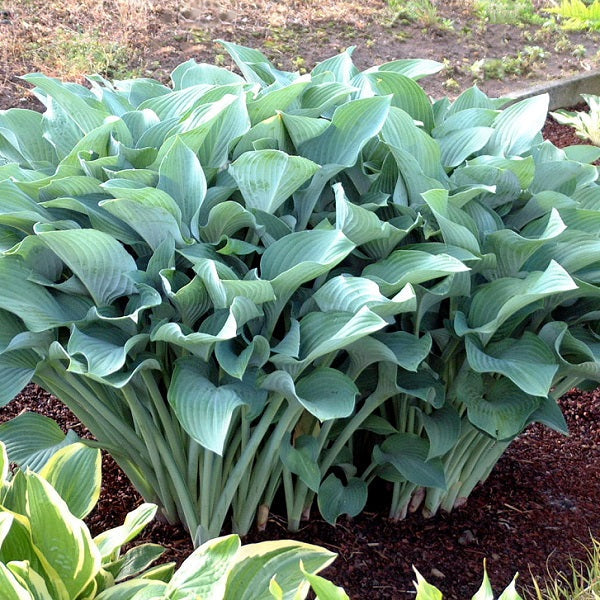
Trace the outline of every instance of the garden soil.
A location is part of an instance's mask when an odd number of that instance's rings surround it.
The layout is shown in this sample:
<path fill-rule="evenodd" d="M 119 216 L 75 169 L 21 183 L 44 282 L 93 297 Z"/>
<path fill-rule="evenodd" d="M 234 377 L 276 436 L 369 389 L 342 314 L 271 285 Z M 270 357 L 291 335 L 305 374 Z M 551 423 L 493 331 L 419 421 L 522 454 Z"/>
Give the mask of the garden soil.
<path fill-rule="evenodd" d="M 191 0 L 107 0 L 101 3 L 94 0 L 0 0 L 0 108 L 35 104 L 19 75 L 38 70 L 58 77 L 81 78 L 87 62 L 110 78 L 139 75 L 167 81 L 174 66 L 190 58 L 231 67 L 232 63 L 216 40 L 221 39 L 261 49 L 280 68 L 302 71 L 310 70 L 316 63 L 354 45 L 353 57 L 359 69 L 401 58 L 428 58 L 444 63 L 443 71 L 420 82 L 433 97 L 455 96 L 475 82 L 490 95 L 499 96 L 507 92 L 595 69 L 600 62 L 598 55 L 600 32 L 565 31 L 544 21 L 550 14 L 539 12 L 537 24 L 524 23 L 516 9 L 503 17 L 512 24 L 494 23 L 477 12 L 475 0 L 434 0 L 435 11 L 401 16 L 389 7 L 409 4 L 400 0 Z M 551 6 L 552 0 L 532 0 L 535 7 Z M 515 8 L 525 3 L 514 2 Z"/>

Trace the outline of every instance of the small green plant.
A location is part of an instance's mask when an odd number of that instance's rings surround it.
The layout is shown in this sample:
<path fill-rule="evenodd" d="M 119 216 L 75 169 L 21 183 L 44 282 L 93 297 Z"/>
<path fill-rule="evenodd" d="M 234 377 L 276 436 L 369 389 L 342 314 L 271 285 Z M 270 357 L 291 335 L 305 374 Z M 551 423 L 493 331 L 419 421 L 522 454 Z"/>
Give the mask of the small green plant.
<path fill-rule="evenodd" d="M 434 586 L 428 583 L 418 571 L 414 569 L 416 574 L 417 580 L 415 584 L 417 594 L 415 600 L 442 600 L 444 595 Z M 495 600 L 496 597 L 493 591 L 484 563 L 484 574 L 483 581 L 480 588 L 471 600 Z M 515 586 L 517 575 L 497 599 L 499 600 L 523 600 L 517 591 Z"/>
<path fill-rule="evenodd" d="M 489 23 L 496 24 L 506 24 L 516 26 L 521 26 L 524 24 L 533 24 L 537 25 L 542 24 L 545 20 L 536 10 L 532 0 L 476 0 L 475 7 L 480 16 L 486 19 Z"/>
<path fill-rule="evenodd" d="M 470 70 L 474 77 L 485 80 L 488 79 L 497 79 L 501 80 L 509 76 L 521 76 L 529 74 L 541 63 L 547 58 L 547 52 L 539 46 L 526 46 L 515 55 L 508 55 L 501 58 L 486 58 L 476 61 L 471 65 Z"/>
<path fill-rule="evenodd" d="M 542 586 L 534 577 L 535 599 L 540 600 L 598 600 L 600 596 L 600 541 L 592 537 L 591 544 L 587 551 L 587 559 L 578 561 L 571 560 L 567 570 L 557 574 L 550 573 Z"/>
<path fill-rule="evenodd" d="M 558 16 L 561 20 L 561 25 L 562 29 L 579 31 L 584 30 L 600 30 L 600 0 L 595 0 L 588 5 L 581 0 L 562 0 L 559 5 L 544 9 L 548 12 Z"/>
<path fill-rule="evenodd" d="M 242 547 L 237 534 L 213 539 L 195 550 L 175 572 L 173 563 L 151 566 L 165 551 L 157 544 L 141 544 L 122 553 L 123 546 L 135 538 L 154 517 L 157 507 L 151 504 L 143 504 L 127 515 L 123 525 L 101 533 L 93 539 L 86 525 L 81 519 L 93 509 L 100 492 L 100 451 L 76 442 L 38 458 L 39 473 L 32 470 L 9 472 L 9 460 L 4 444 L 0 442 L 0 595 L 3 599 L 28 600 L 121 600 L 136 597 L 159 600 L 182 600 L 201 597 L 216 600 L 266 599 L 305 598 L 311 585 L 323 600 L 348 600 L 346 593 L 316 574 L 334 560 L 334 554 L 322 548 L 294 541 L 263 542 Z M 29 413 L 28 420 L 32 422 L 46 418 Z"/>
<path fill-rule="evenodd" d="M 600 96 L 589 94 L 582 94 L 581 96 L 589 107 L 589 111 L 580 111 L 576 112 L 561 110 L 549 113 L 558 123 L 573 127 L 577 136 L 583 139 L 591 141 L 595 146 L 600 146 Z"/>
<path fill-rule="evenodd" d="M 404 19 L 410 21 L 415 22 L 426 28 L 449 30 L 453 29 L 453 24 L 451 20 L 439 16 L 435 3 L 431 0 L 388 0 L 388 4 L 394 15 L 393 21 Z"/>

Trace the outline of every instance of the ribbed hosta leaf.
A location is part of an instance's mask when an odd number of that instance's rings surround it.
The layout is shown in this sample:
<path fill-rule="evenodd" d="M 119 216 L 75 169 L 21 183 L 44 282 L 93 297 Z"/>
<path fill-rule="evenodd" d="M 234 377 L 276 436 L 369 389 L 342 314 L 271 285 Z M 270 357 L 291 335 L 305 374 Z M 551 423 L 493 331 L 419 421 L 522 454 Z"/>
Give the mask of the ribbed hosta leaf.
<path fill-rule="evenodd" d="M 316 438 L 304 435 L 296 439 L 294 446 L 284 443 L 280 449 L 280 458 L 285 467 L 292 473 L 296 474 L 313 492 L 318 492 L 321 479 L 321 473 L 317 463 L 317 459 L 319 450 Z"/>
<path fill-rule="evenodd" d="M 452 132 L 443 137 L 437 139 L 441 149 L 441 158 L 442 164 L 446 167 L 456 167 L 461 164 L 470 156 L 484 147 L 494 131 L 491 127 L 468 127 L 461 130 Z"/>
<path fill-rule="evenodd" d="M 528 395 L 545 397 L 548 395 L 558 368 L 552 352 L 548 346 L 536 336 L 527 332 L 520 340 L 506 339 L 501 342 L 490 344 L 482 350 L 477 342 L 473 340 L 468 336 L 465 341 L 468 362 L 471 368 L 478 373 L 499 373 L 509 378 Z"/>
<path fill-rule="evenodd" d="M 549 98 L 547 94 L 537 96 L 520 101 L 501 112 L 493 124 L 494 133 L 484 150 L 484 153 L 509 156 L 519 155 L 530 149 L 535 137 L 541 129 L 545 121 L 548 108 Z"/>
<path fill-rule="evenodd" d="M 359 153 L 367 141 L 379 132 L 388 114 L 390 103 L 389 97 L 376 97 L 352 101 L 336 109 L 329 127 L 319 136 L 306 141 L 298 147 L 299 154 L 321 165 L 331 164 L 345 166 L 349 166 L 355 163 Z"/>
<path fill-rule="evenodd" d="M 352 517 L 360 513 L 366 504 L 368 492 L 366 483 L 360 479 L 356 478 L 351 478 L 345 486 L 334 474 L 330 474 L 320 486 L 317 498 L 320 512 L 324 519 L 329 523 L 334 525 L 340 515 L 346 514 Z"/>
<path fill-rule="evenodd" d="M 246 403 L 239 397 L 234 388 L 227 386 L 215 386 L 207 379 L 202 371 L 197 368 L 192 360 L 181 360 L 176 365 L 168 395 L 169 401 L 175 412 L 180 423 L 193 439 L 206 448 L 220 455 L 222 454 L 232 417 L 236 409 Z"/>
<path fill-rule="evenodd" d="M 199 211 L 206 194 L 206 179 L 198 158 L 178 137 L 163 158 L 159 168 L 159 175 L 158 188 L 164 191 L 172 197 L 180 208 L 182 221 L 188 228 L 193 237 L 199 238 L 198 225 Z"/>
<path fill-rule="evenodd" d="M 134 288 L 132 280 L 127 276 L 137 269 L 134 260 L 119 243 L 110 236 L 95 230 L 78 230 L 52 231 L 38 234 L 39 238 L 67 265 L 85 286 L 98 306 L 111 304 L 115 299 L 133 292 Z"/>
<path fill-rule="evenodd" d="M 327 230 L 311 230 L 293 233 L 278 240 L 269 246 L 264 253 L 261 262 L 261 277 L 270 281 L 278 288 L 293 290 L 303 283 L 311 280 L 327 272 L 347 256 L 354 249 L 354 245 L 341 231 Z"/>
<path fill-rule="evenodd" d="M 503 278 L 481 286 L 474 295 L 468 316 L 469 326 L 459 314 L 455 323 L 456 329 L 460 336 L 470 332 L 480 333 L 484 343 L 491 338 L 500 325 L 521 309 L 540 299 L 552 295 L 573 290 L 578 287 L 568 273 L 557 263 L 552 261 L 544 272 L 533 272 L 524 279 L 508 278 Z"/>
<path fill-rule="evenodd" d="M 311 161 L 298 156 L 290 156 L 277 150 L 261 150 L 253 152 L 246 152 L 231 165 L 229 171 L 237 183 L 244 198 L 244 202 L 247 209 L 257 209 L 273 214 L 290 195 L 294 192 L 318 170 L 319 166 Z"/>
<path fill-rule="evenodd" d="M 470 269 L 460 261 L 448 255 L 441 254 L 435 255 L 416 250 L 397 250 L 386 259 L 375 264 L 369 265 L 363 270 L 363 276 L 376 282 L 384 295 L 389 296 L 398 292 L 407 284 L 418 284 L 454 273 L 467 271 Z"/>
<path fill-rule="evenodd" d="M 455 447 L 461 432 L 461 419 L 456 409 L 449 405 L 433 411 L 431 414 L 422 413 L 421 416 L 429 441 L 429 451 L 427 455 L 427 460 L 442 456 Z"/>
<path fill-rule="evenodd" d="M 0 426 L 0 439 L 5 445 L 10 460 L 24 470 L 28 468 L 37 472 L 41 470 L 53 454 L 63 447 L 72 444 L 78 440 L 77 436 L 71 429 L 66 436 L 57 424 L 51 419 L 37 413 L 25 412 Z"/>
<path fill-rule="evenodd" d="M 471 372 L 460 380 L 460 399 L 467 407 L 468 417 L 472 424 L 498 440 L 509 440 L 522 431 L 531 415 L 541 406 L 542 402 L 540 398 L 526 394 L 507 378 L 495 379 L 487 379 L 485 385 L 480 375 Z"/>
<path fill-rule="evenodd" d="M 380 447 L 376 447 L 374 451 L 374 459 L 379 464 L 390 463 L 405 478 L 409 481 L 423 486 L 441 488 L 445 488 L 446 484 L 443 466 L 439 458 L 427 459 L 430 453 L 429 444 L 426 440 L 414 434 L 400 433 L 388 437 Z"/>
<path fill-rule="evenodd" d="M 412 288 L 408 283 L 398 294 L 389 299 L 382 295 L 377 284 L 369 279 L 341 275 L 332 279 L 315 293 L 313 298 L 321 310 L 325 312 L 334 312 L 339 311 L 350 312 L 355 311 L 365 306 L 380 317 L 386 317 L 415 310 L 416 306 L 416 297 Z"/>

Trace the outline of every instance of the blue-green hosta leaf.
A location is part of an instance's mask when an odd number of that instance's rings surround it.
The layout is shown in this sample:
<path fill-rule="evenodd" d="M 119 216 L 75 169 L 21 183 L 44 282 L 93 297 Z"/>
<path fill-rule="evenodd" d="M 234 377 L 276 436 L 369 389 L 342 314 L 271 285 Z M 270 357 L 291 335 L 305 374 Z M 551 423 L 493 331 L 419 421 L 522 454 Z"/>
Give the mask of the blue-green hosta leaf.
<path fill-rule="evenodd" d="M 223 310 L 204 320 L 198 331 L 189 331 L 176 323 L 165 323 L 151 333 L 151 341 L 162 341 L 171 343 L 186 349 L 195 354 L 202 357 L 208 352 L 216 342 L 235 338 L 238 334 L 239 329 L 246 323 L 252 319 L 263 315 L 255 303 L 244 297 L 235 297 L 229 310 Z"/>
<path fill-rule="evenodd" d="M 378 134 L 386 119 L 389 111 L 390 101 L 389 97 L 377 97 L 351 101 L 337 108 L 333 116 L 329 127 L 320 135 L 305 142 L 298 148 L 299 154 L 321 165 L 338 165 L 346 167 L 352 166 L 356 162 L 360 152 L 368 140 Z"/>
<path fill-rule="evenodd" d="M 220 168 L 227 162 L 229 149 L 233 142 L 250 129 L 250 122 L 244 97 L 241 93 L 236 95 L 229 94 L 205 107 L 201 107 L 182 123 L 182 131 L 181 138 L 198 156 L 203 168 Z"/>
<path fill-rule="evenodd" d="M 354 87 L 338 82 L 327 82 L 315 84 L 313 80 L 313 84 L 305 90 L 301 98 L 301 108 L 297 108 L 293 110 L 293 114 L 311 117 L 319 117 L 325 115 L 335 107 L 349 99 L 350 95 L 358 90 Z"/>
<path fill-rule="evenodd" d="M 201 84 L 222 85 L 244 83 L 244 80 L 238 75 L 227 69 L 204 63 L 196 63 L 195 59 L 191 59 L 178 65 L 171 73 L 171 78 L 175 90 L 178 90 Z"/>
<path fill-rule="evenodd" d="M 312 230 L 295 232 L 276 241 L 265 250 L 261 262 L 261 278 L 272 281 L 274 288 L 294 291 L 302 284 L 328 272 L 351 252 L 355 246 L 341 231 L 331 230 Z"/>
<path fill-rule="evenodd" d="M 55 149 L 43 135 L 43 117 L 39 112 L 31 110 L 13 108 L 8 110 L 0 112 L 0 133 L 27 162 L 29 167 L 33 169 L 39 169 L 57 164 L 58 160 Z"/>
<path fill-rule="evenodd" d="M 449 116 L 457 113 L 461 111 L 473 108 L 482 108 L 496 110 L 503 107 L 511 100 L 507 98 L 490 98 L 476 86 L 472 86 L 472 87 L 464 91 L 453 103 L 449 111 Z"/>
<path fill-rule="evenodd" d="M 359 72 L 351 59 L 354 47 L 350 47 L 336 55 L 318 63 L 311 72 L 311 75 L 314 80 L 318 75 L 330 74 L 335 82 L 349 84 L 351 81 Z"/>
<path fill-rule="evenodd" d="M 573 161 L 584 163 L 593 163 L 600 158 L 600 148 L 590 145 L 573 145 L 565 148 L 564 151 L 567 159 Z"/>
<path fill-rule="evenodd" d="M 529 421 L 530 417 L 542 404 L 542 400 L 538 397 L 532 396 L 525 393 L 507 378 L 493 379 L 488 378 L 484 381 L 481 375 L 469 371 L 457 384 L 457 398 L 466 405 L 469 421 L 492 437 L 501 441 L 512 439 L 521 432 Z"/>
<path fill-rule="evenodd" d="M 115 299 L 132 293 L 134 289 L 133 282 L 127 275 L 137 270 L 136 263 L 119 242 L 107 234 L 91 229 L 72 229 L 74 230 L 50 231 L 38 234 L 39 238 L 65 263 L 84 285 L 98 306 L 110 305 Z"/>
<path fill-rule="evenodd" d="M 382 343 L 393 352 L 396 364 L 404 369 L 412 372 L 416 372 L 419 366 L 427 357 L 431 351 L 432 343 L 432 339 L 429 332 L 419 338 L 407 332 L 399 331 L 395 332 L 389 332 L 377 333 L 373 335 L 374 339 Z"/>
<path fill-rule="evenodd" d="M 333 526 L 339 516 L 346 514 L 351 517 L 355 516 L 361 512 L 366 504 L 368 493 L 367 485 L 363 480 L 356 478 L 350 478 L 345 486 L 334 474 L 330 474 L 323 482 L 318 491 L 317 499 L 320 512 L 324 519 Z"/>
<path fill-rule="evenodd" d="M 261 384 L 264 389 L 277 392 L 289 399 L 298 402 L 309 412 L 321 421 L 349 416 L 353 412 L 358 389 L 351 379 L 339 371 L 321 366 L 295 383 L 291 375 L 284 371 L 276 371 L 265 377 Z"/>
<path fill-rule="evenodd" d="M 179 118 L 193 108 L 196 104 L 201 103 L 203 96 L 214 87 L 209 84 L 197 84 L 182 90 L 178 90 L 149 99 L 139 105 L 138 110 L 150 110 L 156 114 L 163 121 L 175 117 Z"/>
<path fill-rule="evenodd" d="M 528 258 L 549 240 L 553 239 L 560 235 L 567 227 L 561 218 L 559 212 L 552 207 L 545 229 L 540 235 L 533 238 L 525 237 L 509 229 L 505 229 L 492 233 L 487 237 L 487 241 L 498 260 L 498 265 L 501 275 L 510 276 L 516 275 Z"/>
<path fill-rule="evenodd" d="M 101 484 L 101 454 L 99 449 L 90 447 L 78 442 L 61 448 L 52 455 L 39 472 L 41 477 L 48 481 L 66 503 L 71 513 L 82 520 L 93 510 L 100 496 Z"/>
<path fill-rule="evenodd" d="M 346 237 L 358 246 L 371 242 L 371 250 L 377 250 L 384 246 L 393 248 L 407 235 L 407 231 L 398 228 L 386 221 L 382 221 L 375 213 L 361 206 L 351 203 L 346 196 L 341 183 L 337 183 L 333 186 L 336 202 L 336 228 L 342 231 Z M 381 240 L 381 244 L 377 246 L 373 245 L 374 240 Z"/>
<path fill-rule="evenodd" d="M 248 102 L 247 106 L 252 125 L 254 125 L 266 119 L 275 115 L 280 111 L 285 112 L 298 106 L 300 97 L 311 82 L 304 76 L 299 78 L 293 83 L 284 87 L 279 87 L 277 83 L 272 88 L 267 88 L 260 93 L 258 97 Z"/>
<path fill-rule="evenodd" d="M 416 297 L 411 286 L 407 284 L 403 289 L 390 299 L 380 294 L 379 287 L 375 282 L 365 278 L 340 275 L 330 280 L 313 295 L 314 300 L 323 312 L 355 312 L 365 306 L 380 317 L 387 317 L 406 312 L 413 312 L 416 308 Z"/>
<path fill-rule="evenodd" d="M 105 117 L 109 116 L 108 109 L 98 102 L 86 88 L 63 83 L 56 79 L 48 77 L 40 73 L 33 73 L 21 77 L 26 81 L 36 86 L 36 91 L 41 90 L 43 94 L 51 97 L 65 112 L 69 117 L 79 128 L 82 134 L 88 133 L 103 123 Z"/>
<path fill-rule="evenodd" d="M 241 380 L 245 374 L 246 370 L 251 363 L 261 367 L 267 362 L 270 354 L 270 349 L 267 339 L 261 336 L 255 336 L 250 344 L 240 343 L 242 340 L 229 340 L 218 342 L 215 346 L 215 356 L 219 364 L 224 371 L 233 377 Z"/>
<path fill-rule="evenodd" d="M 283 116 L 280 114 L 264 120 L 253 127 L 241 137 L 235 146 L 232 155 L 233 160 L 237 159 L 246 152 L 249 152 L 260 149 L 257 146 L 264 143 L 268 143 L 270 148 L 276 149 L 291 154 L 295 153 L 283 121 Z"/>
<path fill-rule="evenodd" d="M 274 213 L 289 196 L 311 177 L 320 168 L 315 163 L 299 156 L 290 156 L 283 152 L 276 150 L 261 150 L 242 154 L 230 167 L 229 171 L 237 183 L 243 196 L 246 208 L 262 210 L 268 213 Z"/>
<path fill-rule="evenodd" d="M 178 137 L 162 160 L 159 167 L 159 179 L 157 187 L 171 196 L 180 208 L 182 222 L 188 227 L 190 232 L 195 238 L 199 240 L 198 223 L 200 207 L 205 197 L 207 188 L 204 172 L 196 155 L 179 138 Z"/>
<path fill-rule="evenodd" d="M 296 389 L 299 401 L 308 411 L 322 421 L 334 418 L 343 418 L 349 416 L 354 409 L 355 401 L 360 392 L 354 382 L 338 370 L 323 367 L 316 369 L 296 383 Z"/>
<path fill-rule="evenodd" d="M 103 200 L 98 205 L 111 214 L 122 220 L 140 235 L 149 245 L 154 250 L 167 239 L 172 238 L 178 247 L 185 244 L 181 229 L 181 211 L 175 201 L 166 193 L 154 188 L 121 188 L 115 179 L 104 184 L 113 196 L 118 196 L 113 200 Z"/>
<path fill-rule="evenodd" d="M 27 479 L 27 503 L 28 515 L 31 526 L 32 541 L 54 570 L 63 583 L 70 597 L 76 598 L 94 578 L 99 570 L 101 561 L 100 553 L 94 544 L 86 525 L 70 513 L 67 505 L 49 483 L 35 473 L 31 473 Z"/>
<path fill-rule="evenodd" d="M 314 138 L 321 136 L 330 126 L 330 122 L 323 118 L 317 118 L 301 115 L 294 115 L 283 113 L 281 118 L 295 148 L 299 148 L 303 144 Z"/>
<path fill-rule="evenodd" d="M 479 241 L 477 236 L 478 230 L 477 226 L 475 222 L 468 213 L 452 205 L 449 201 L 449 195 L 447 190 L 438 189 L 428 191 L 422 194 L 423 198 L 433 214 L 441 230 L 445 243 L 463 248 L 478 256 L 481 252 Z"/>
<path fill-rule="evenodd" d="M 275 300 L 276 296 L 271 282 L 256 278 L 254 279 L 249 277 L 243 280 L 236 279 L 221 279 L 219 275 L 218 262 L 207 260 L 196 264 L 194 269 L 203 282 L 215 308 L 225 308 L 230 307 L 236 298 L 243 297 L 251 301 L 256 305 Z"/>
<path fill-rule="evenodd" d="M 52 294 L 43 287 L 28 280 L 31 271 L 19 257 L 13 256 L 2 256 L 0 260 L 0 280 L 4 283 L 0 289 L 0 307 L 19 316 L 30 331 L 39 332 L 81 320 L 85 317 L 92 303 L 83 298 L 57 293 Z"/>
<path fill-rule="evenodd" d="M 154 517 L 156 514 L 157 506 L 149 503 L 144 503 L 126 515 L 123 525 L 104 531 L 93 539 L 94 542 L 102 558 L 103 562 L 113 559 L 120 553 L 121 547 L 135 538 Z"/>
<path fill-rule="evenodd" d="M 222 600 L 225 596 L 227 580 L 232 568 L 237 561 L 241 543 L 237 534 L 210 540 L 195 550 L 184 562 L 174 575 L 166 588 L 164 598 L 171 600 L 185 600 L 191 597 L 198 597 L 204 600 Z"/>
<path fill-rule="evenodd" d="M 548 109 L 549 97 L 547 93 L 517 102 L 501 112 L 493 124 L 494 133 L 483 151 L 488 154 L 510 156 L 521 155 L 530 149 L 536 137 L 544 125 Z"/>
<path fill-rule="evenodd" d="M 31 382 L 40 358 L 38 354 L 32 350 L 26 349 L 5 352 L 0 355 L 0 407 L 4 406 L 10 402 L 25 386 Z"/>
<path fill-rule="evenodd" d="M 438 142 L 417 126 L 413 117 L 402 109 L 392 106 L 381 133 L 383 139 L 389 145 L 407 152 L 415 158 L 425 175 L 443 181 L 445 174 L 442 168 L 440 147 Z"/>
<path fill-rule="evenodd" d="M 488 345 L 485 349 L 481 349 L 478 343 L 467 336 L 465 342 L 468 362 L 472 369 L 479 373 L 499 373 L 509 378 L 528 395 L 547 397 L 558 369 L 554 355 L 548 346 L 536 335 L 526 332 L 520 340 L 506 339 L 500 342 Z"/>
<path fill-rule="evenodd" d="M 387 326 L 387 322 L 373 312 L 368 307 L 364 306 L 355 313 L 337 312 L 311 312 L 300 321 L 300 359 L 308 363 L 319 357 L 334 351 L 345 348 L 358 340 Z M 280 357 L 273 357 L 271 361 L 275 362 Z"/>
<path fill-rule="evenodd" d="M 296 541 L 285 540 L 243 545 L 238 552 L 235 565 L 228 575 L 227 586 L 223 600 L 273 600 L 269 589 L 271 580 L 276 576 L 277 581 L 284 592 L 284 600 L 303 598 L 307 595 L 309 585 L 304 576 L 300 566 L 312 573 L 317 573 L 332 563 L 337 555 L 323 548 Z"/>
<path fill-rule="evenodd" d="M 198 368 L 196 360 L 183 359 L 177 361 L 168 392 L 168 399 L 181 425 L 195 441 L 216 454 L 222 455 L 232 418 L 236 408 L 247 404 L 237 393 L 236 389 L 230 385 L 218 386 L 213 385 L 204 375 L 204 371 Z"/>
<path fill-rule="evenodd" d="M 436 139 L 442 138 L 454 132 L 460 131 L 466 128 L 475 127 L 490 127 L 498 115 L 498 111 L 490 109 L 480 108 L 473 108 L 460 111 L 449 116 L 440 124 L 433 129 L 432 134 Z"/>
<path fill-rule="evenodd" d="M 487 143 L 495 129 L 488 127 L 467 127 L 467 128 L 449 133 L 443 137 L 437 138 L 441 149 L 441 160 L 444 167 L 456 167 L 460 165 L 470 156 L 484 147 Z"/>
<path fill-rule="evenodd" d="M 71 430 L 66 436 L 54 420 L 37 413 L 26 412 L 0 425 L 0 439 L 6 446 L 10 461 L 18 465 L 22 470 L 29 469 L 38 472 L 42 469 L 52 455 L 62 448 L 74 443 L 80 438 Z"/>
<path fill-rule="evenodd" d="M 216 245 L 225 238 L 231 237 L 239 231 L 246 228 L 256 230 L 257 226 L 255 216 L 236 201 L 224 201 L 212 207 L 209 213 L 207 222 L 200 230 L 201 239 Z"/>
<path fill-rule="evenodd" d="M 106 324 L 92 323 L 86 326 L 79 328 L 73 324 L 67 347 L 68 353 L 75 358 L 80 354 L 86 361 L 85 372 L 101 377 L 116 372 L 124 366 L 128 354 L 138 347 L 144 348 L 149 337 L 146 333 L 130 336 L 120 328 Z"/>
<path fill-rule="evenodd" d="M 286 442 L 282 443 L 280 450 L 280 457 L 283 464 L 290 472 L 296 474 L 307 487 L 317 493 L 321 482 L 321 473 L 317 462 L 319 450 L 317 439 L 311 436 L 303 435 L 295 440 L 294 446 Z"/>
<path fill-rule="evenodd" d="M 169 275 L 176 276 L 177 272 L 173 269 L 163 269 L 160 273 L 162 285 L 165 293 L 177 309 L 180 315 L 181 320 L 184 325 L 193 328 L 198 319 L 205 314 L 211 307 L 211 303 L 209 295 L 203 282 L 200 277 L 195 277 L 190 281 L 175 291 Z"/>
<path fill-rule="evenodd" d="M 422 88 L 410 78 L 397 72 L 381 70 L 374 73 L 365 73 L 373 90 L 380 96 L 392 95 L 392 105 L 403 110 L 416 120 L 423 123 L 425 130 L 429 132 L 433 127 L 433 114 L 431 102 Z"/>
<path fill-rule="evenodd" d="M 0 223 L 6 225 L 20 229 L 28 233 L 31 233 L 33 225 L 38 222 L 49 222 L 53 220 L 52 214 L 39 204 L 26 193 L 19 189 L 19 188 L 12 180 L 5 180 L 0 183 L 0 193 L 3 199 L 0 209 Z"/>
<path fill-rule="evenodd" d="M 381 465 L 389 463 L 407 480 L 418 485 L 426 487 L 446 488 L 446 483 L 443 465 L 439 458 L 428 458 L 430 454 L 430 445 L 428 441 L 415 434 L 407 433 L 398 433 L 387 438 L 380 446 L 376 446 L 373 452 L 373 456 L 376 463 Z"/>
<path fill-rule="evenodd" d="M 475 332 L 480 334 L 482 341 L 486 343 L 503 323 L 521 309 L 540 299 L 553 295 L 571 291 L 577 289 L 577 285 L 565 270 L 556 261 L 551 261 L 547 269 L 542 272 L 533 272 L 523 279 L 511 278 L 502 278 L 480 286 L 473 297 L 468 316 L 468 325 L 462 313 L 458 313 L 455 322 L 455 329 L 459 335 Z"/>
<path fill-rule="evenodd" d="M 469 271 L 468 267 L 459 260 L 447 254 L 439 254 L 435 255 L 417 250 L 397 250 L 386 259 L 374 264 L 368 265 L 363 271 L 362 276 L 375 281 L 384 295 L 389 296 L 397 293 L 407 284 L 417 284 L 455 273 Z"/>
<path fill-rule="evenodd" d="M 600 380 L 600 345 L 597 339 L 589 332 L 584 329 L 572 327 L 570 331 L 566 322 L 552 322 L 546 324 L 539 332 L 539 337 L 552 348 L 560 364 L 560 373 L 579 376 L 583 379 Z"/>
<path fill-rule="evenodd" d="M 437 457 L 442 456 L 455 447 L 459 438 L 461 431 L 461 419 L 456 409 L 449 405 L 434 410 L 431 414 L 421 413 L 420 417 L 426 430 L 429 441 L 429 451 L 427 456 L 427 460 Z"/>
<path fill-rule="evenodd" d="M 397 73 L 414 80 L 418 80 L 426 76 L 436 74 L 445 67 L 440 62 L 427 59 L 399 59 L 384 63 L 380 66 L 367 69 L 365 73 L 387 71 Z"/>

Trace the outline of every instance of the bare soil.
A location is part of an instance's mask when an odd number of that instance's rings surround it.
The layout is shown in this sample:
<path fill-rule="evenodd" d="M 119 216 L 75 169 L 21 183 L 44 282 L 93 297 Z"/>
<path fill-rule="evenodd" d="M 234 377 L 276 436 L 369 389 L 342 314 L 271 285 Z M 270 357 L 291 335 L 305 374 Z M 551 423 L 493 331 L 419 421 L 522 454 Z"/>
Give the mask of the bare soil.
<path fill-rule="evenodd" d="M 556 26 L 523 24 L 516 17 L 511 25 L 490 23 L 475 10 L 473 0 L 434 0 L 436 16 L 418 19 L 398 18 L 385 0 L 160 0 L 107 0 L 99 4 L 96 0 L 0 0 L 0 108 L 27 105 L 33 101 L 17 76 L 34 70 L 63 78 L 80 79 L 85 72 L 98 71 L 111 77 L 141 75 L 166 80 L 173 67 L 189 58 L 231 66 L 230 60 L 216 41 L 222 39 L 262 49 L 273 62 L 284 68 L 302 71 L 350 46 L 356 46 L 355 61 L 360 68 L 399 58 L 428 58 L 443 62 L 446 66 L 440 74 L 423 80 L 424 87 L 435 97 L 454 96 L 474 83 L 495 96 L 536 83 L 590 70 L 597 67 L 599 32 L 565 32 Z M 533 0 L 537 7 L 549 5 L 551 0 Z"/>

